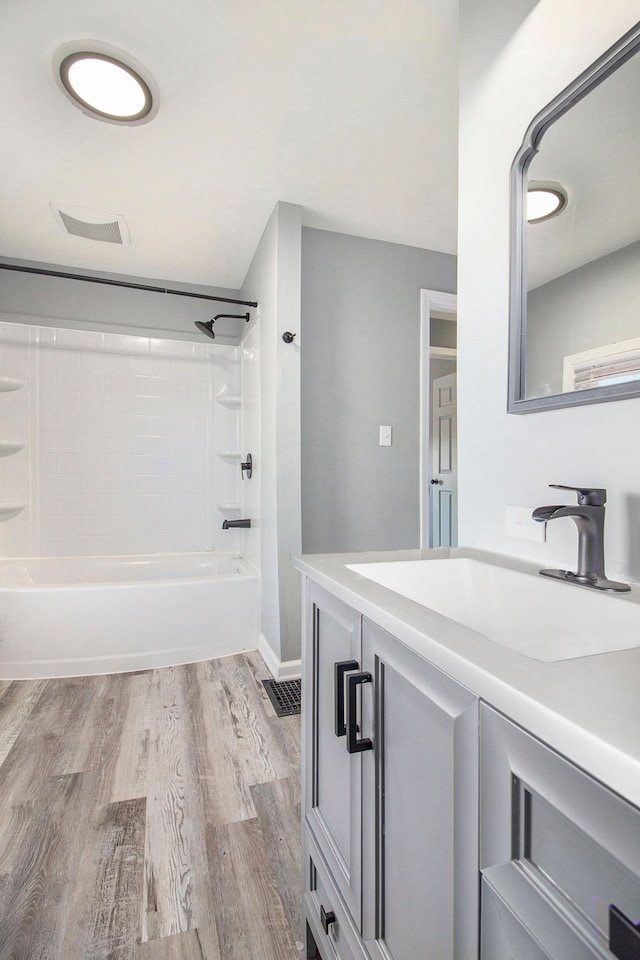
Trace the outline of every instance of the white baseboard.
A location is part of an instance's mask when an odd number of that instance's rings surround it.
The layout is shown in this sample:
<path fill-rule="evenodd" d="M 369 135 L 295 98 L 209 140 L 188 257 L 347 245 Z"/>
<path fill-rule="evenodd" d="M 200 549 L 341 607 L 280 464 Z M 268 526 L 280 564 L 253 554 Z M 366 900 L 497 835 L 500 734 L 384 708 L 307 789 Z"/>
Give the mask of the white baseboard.
<path fill-rule="evenodd" d="M 258 650 L 276 680 L 299 678 L 301 675 L 301 659 L 285 661 L 281 661 L 267 641 L 263 634 L 260 634 L 258 645 Z"/>
<path fill-rule="evenodd" d="M 265 662 L 267 666 L 275 678 L 278 678 L 278 672 L 280 665 L 280 661 L 275 653 L 266 640 L 262 632 L 259 636 L 258 645 L 258 650 Z"/>

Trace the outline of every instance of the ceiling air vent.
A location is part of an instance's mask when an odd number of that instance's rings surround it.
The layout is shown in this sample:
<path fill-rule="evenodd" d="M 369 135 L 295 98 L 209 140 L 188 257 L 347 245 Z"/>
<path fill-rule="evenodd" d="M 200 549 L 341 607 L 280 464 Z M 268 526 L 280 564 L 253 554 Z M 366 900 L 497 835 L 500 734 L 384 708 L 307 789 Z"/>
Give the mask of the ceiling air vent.
<path fill-rule="evenodd" d="M 128 227 L 123 217 L 119 215 L 87 208 L 52 203 L 51 208 L 58 224 L 66 234 L 91 240 L 115 244 L 126 244 L 130 242 Z"/>

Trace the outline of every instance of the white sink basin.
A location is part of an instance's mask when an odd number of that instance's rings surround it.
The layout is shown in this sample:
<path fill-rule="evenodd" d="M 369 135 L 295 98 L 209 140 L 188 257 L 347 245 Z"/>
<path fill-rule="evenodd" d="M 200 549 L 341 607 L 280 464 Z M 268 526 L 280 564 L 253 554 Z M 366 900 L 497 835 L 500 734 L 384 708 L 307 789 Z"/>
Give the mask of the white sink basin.
<path fill-rule="evenodd" d="M 484 635 L 493 641 L 534 659 L 547 662 L 582 657 L 640 646 L 640 604 L 623 599 L 468 558 L 443 559 L 370 563 L 347 565 L 349 569 L 452 620 Z"/>

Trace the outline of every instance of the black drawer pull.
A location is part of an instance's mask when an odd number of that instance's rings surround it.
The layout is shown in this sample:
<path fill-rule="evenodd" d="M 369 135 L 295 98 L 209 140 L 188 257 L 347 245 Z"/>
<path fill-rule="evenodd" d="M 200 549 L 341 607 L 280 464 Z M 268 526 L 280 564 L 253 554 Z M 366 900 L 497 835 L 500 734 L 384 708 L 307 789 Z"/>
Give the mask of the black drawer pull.
<path fill-rule="evenodd" d="M 321 923 L 324 931 L 328 936 L 329 930 L 329 926 L 336 922 L 336 917 L 333 911 L 326 912 L 323 905 L 321 905 L 320 913 L 321 917 Z"/>
<path fill-rule="evenodd" d="M 640 924 L 635 924 L 624 915 L 613 903 L 609 908 L 609 948 L 612 954 L 620 960 L 640 960 Z"/>
<path fill-rule="evenodd" d="M 356 711 L 356 691 L 358 686 L 364 683 L 368 683 L 372 681 L 372 676 L 370 672 L 361 672 L 359 673 L 350 673 L 347 679 L 347 749 L 350 754 L 369 750 L 373 748 L 373 741 L 369 738 L 364 738 L 358 739 L 357 735 L 358 731 Z"/>
<path fill-rule="evenodd" d="M 347 730 L 345 720 L 345 713 L 344 708 L 345 704 L 344 693 L 344 674 L 349 671 L 359 670 L 359 663 L 354 660 L 348 660 L 334 663 L 334 692 L 335 714 L 335 733 L 336 737 L 341 737 L 346 735 Z"/>

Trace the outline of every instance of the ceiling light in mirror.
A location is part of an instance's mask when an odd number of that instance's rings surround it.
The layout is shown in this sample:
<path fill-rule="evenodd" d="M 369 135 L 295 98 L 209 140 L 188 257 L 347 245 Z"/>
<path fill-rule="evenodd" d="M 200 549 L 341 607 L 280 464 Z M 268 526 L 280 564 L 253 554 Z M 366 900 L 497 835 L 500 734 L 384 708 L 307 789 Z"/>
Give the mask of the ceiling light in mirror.
<path fill-rule="evenodd" d="M 527 219 L 529 223 L 537 223 L 551 218 L 559 214 L 567 203 L 566 193 L 560 185 L 545 185 L 529 183 L 527 194 Z"/>
<path fill-rule="evenodd" d="M 640 398 L 639 365 L 626 355 L 629 343 L 640 339 L 640 321 L 637 308 L 640 296 L 640 195 L 638 175 L 640 87 L 640 22 L 633 27 L 530 120 L 512 166 L 511 303 L 509 382 L 509 413 L 530 413 L 612 400 Z M 527 213 L 527 193 L 534 188 L 554 189 L 562 184 L 560 192 L 569 196 L 565 213 L 545 223 Z"/>
<path fill-rule="evenodd" d="M 60 62 L 59 73 L 65 92 L 84 112 L 99 119 L 117 123 L 138 123 L 150 118 L 154 105 L 154 101 L 149 84 L 143 79 L 138 70 L 116 57 L 98 51 L 85 50 L 68 53 Z"/>

